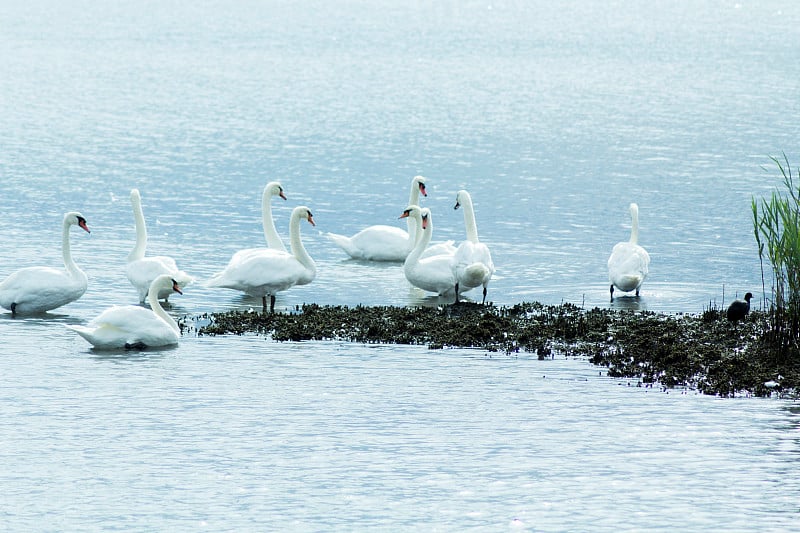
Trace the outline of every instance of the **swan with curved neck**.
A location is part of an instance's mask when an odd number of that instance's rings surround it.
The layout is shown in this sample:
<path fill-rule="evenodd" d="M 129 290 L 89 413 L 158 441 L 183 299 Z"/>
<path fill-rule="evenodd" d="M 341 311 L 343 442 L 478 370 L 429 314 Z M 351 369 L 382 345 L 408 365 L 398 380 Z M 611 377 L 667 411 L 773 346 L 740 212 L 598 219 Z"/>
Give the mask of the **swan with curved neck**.
<path fill-rule="evenodd" d="M 147 298 L 151 309 L 132 305 L 111 307 L 92 320 L 87 326 L 66 325 L 66 327 L 74 331 L 98 349 L 139 349 L 172 345 L 177 344 L 180 336 L 179 324 L 163 309 L 159 300 L 159 294 L 167 290 L 183 294 L 177 282 L 166 273 L 157 277 L 151 284 Z"/>
<path fill-rule="evenodd" d="M 457 251 L 452 240 L 446 241 L 428 245 L 423 251 L 421 258 L 430 257 L 436 255 L 452 255 Z M 409 218 L 413 220 L 415 228 L 421 228 L 422 223 L 421 208 L 416 205 L 410 205 L 399 218 Z M 422 237 L 422 231 L 416 231 L 415 245 Z"/>
<path fill-rule="evenodd" d="M 71 226 L 77 226 L 90 234 L 85 218 L 79 212 L 69 212 L 64 215 L 62 227 L 62 253 L 65 270 L 43 267 L 30 267 L 19 270 L 9 275 L 0 285 L 0 307 L 11 310 L 12 315 L 42 313 L 62 306 L 78 299 L 85 293 L 88 283 L 87 276 L 77 265 L 72 258 L 69 235 Z"/>
<path fill-rule="evenodd" d="M 270 311 L 274 312 L 276 294 L 297 285 L 309 284 L 316 277 L 316 265 L 303 245 L 300 234 L 300 222 L 304 219 L 315 226 L 312 214 L 307 206 L 294 207 L 290 219 L 290 231 L 291 253 L 273 249 L 263 249 L 240 257 L 234 256 L 223 271 L 215 275 L 207 282 L 207 286 L 238 290 L 254 297 L 262 297 L 263 311 L 267 309 L 266 297 L 270 296 Z"/>
<path fill-rule="evenodd" d="M 153 280 L 164 273 L 177 280 L 179 287 L 184 288 L 192 282 L 194 278 L 178 268 L 174 258 L 167 256 L 145 256 L 148 240 L 147 230 L 142 208 L 140 192 L 135 188 L 131 190 L 130 196 L 136 231 L 136 244 L 127 257 L 126 274 L 131 283 L 137 291 L 140 303 L 144 302 L 147 296 Z M 173 292 L 170 288 L 163 288 L 157 297 L 167 300 Z"/>
<path fill-rule="evenodd" d="M 453 273 L 456 280 L 455 291 L 456 297 L 455 301 L 458 302 L 460 291 L 468 290 L 481 286 L 483 287 L 483 303 L 485 304 L 489 282 L 495 270 L 491 254 L 487 246 L 479 241 L 476 220 L 471 195 L 465 190 L 460 190 L 457 194 L 455 209 L 463 207 L 467 240 L 461 243 L 454 254 L 452 263 Z"/>
<path fill-rule="evenodd" d="M 271 207 L 271 201 L 272 197 L 278 197 L 287 200 L 282 185 L 276 181 L 267 183 L 263 190 L 261 201 L 262 225 L 267 248 L 274 249 L 286 252 L 287 250 L 276 229 Z M 242 260 L 246 255 L 265 249 L 264 248 L 252 248 L 239 250 L 232 256 Z"/>
<path fill-rule="evenodd" d="M 327 236 L 353 259 L 376 261 L 404 261 L 415 244 L 417 228 L 410 218 L 407 222 L 407 231 L 389 225 L 376 225 L 365 228 L 351 237 L 327 232 Z M 411 183 L 408 205 L 418 205 L 420 195 L 427 196 L 425 183 L 427 179 L 422 176 L 415 176 Z"/>
<path fill-rule="evenodd" d="M 426 291 L 444 295 L 452 292 L 455 287 L 455 279 L 451 266 L 452 256 L 448 254 L 436 255 L 429 257 L 421 257 L 424 251 L 431 241 L 433 230 L 433 223 L 431 211 L 427 208 L 421 209 L 417 206 L 408 206 L 406 210 L 420 209 L 422 237 L 417 242 L 414 248 L 404 262 L 404 273 L 407 280 L 413 285 Z"/>
<path fill-rule="evenodd" d="M 608 270 L 610 285 L 611 302 L 613 301 L 615 287 L 621 291 L 626 292 L 635 291 L 635 295 L 639 296 L 640 287 L 648 274 L 650 258 L 646 250 L 638 244 L 639 231 L 638 208 L 637 203 L 630 203 L 630 213 L 632 222 L 630 239 L 626 242 L 620 242 L 615 245 L 608 260 Z"/>

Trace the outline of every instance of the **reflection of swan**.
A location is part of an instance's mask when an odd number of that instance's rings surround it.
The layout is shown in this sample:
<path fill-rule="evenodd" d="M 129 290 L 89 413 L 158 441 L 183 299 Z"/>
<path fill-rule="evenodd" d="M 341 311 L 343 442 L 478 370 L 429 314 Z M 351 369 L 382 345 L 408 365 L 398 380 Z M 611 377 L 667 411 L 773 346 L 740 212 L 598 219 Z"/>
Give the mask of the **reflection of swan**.
<path fill-rule="evenodd" d="M 263 249 L 238 257 L 234 255 L 224 270 L 213 277 L 207 282 L 207 286 L 234 289 L 244 292 L 249 295 L 262 298 L 263 310 L 267 308 L 266 295 L 270 295 L 270 311 L 274 311 L 276 293 L 290 288 L 296 285 L 304 285 L 310 283 L 316 277 L 316 265 L 303 246 L 300 235 L 300 219 L 306 219 L 310 224 L 315 225 L 312 214 L 306 206 L 298 206 L 292 211 L 290 222 L 291 253 L 272 249 Z"/>
<path fill-rule="evenodd" d="M 456 249 L 452 240 L 446 241 L 434 244 L 429 244 L 424 250 L 421 256 L 423 258 L 438 255 L 447 254 L 451 255 L 455 253 Z M 421 228 L 422 220 L 420 207 L 415 205 L 409 205 L 408 207 L 399 218 L 404 218 L 409 217 L 413 219 L 415 228 Z M 419 241 L 422 237 L 422 231 L 416 231 L 416 236 L 415 243 Z"/>
<path fill-rule="evenodd" d="M 166 291 L 181 293 L 178 283 L 167 274 L 159 275 L 152 283 L 147 298 L 152 310 L 143 307 L 131 305 L 125 306 L 114 306 L 104 311 L 86 326 L 68 325 L 66 327 L 76 332 L 96 348 L 103 349 L 134 348 L 139 349 L 177 344 L 180 336 L 180 330 L 174 319 L 165 312 L 159 301 L 159 295 Z"/>
<path fill-rule="evenodd" d="M 453 273 L 456 279 L 455 291 L 456 295 L 456 302 L 458 302 L 459 292 L 471 289 L 483 285 L 483 303 L 485 304 L 488 284 L 494 271 L 494 266 L 489 249 L 485 244 L 479 242 L 476 221 L 471 197 L 466 190 L 460 190 L 457 194 L 455 209 L 464 206 L 464 219 L 467 239 L 461 243 L 454 254 L 452 263 Z"/>
<path fill-rule="evenodd" d="M 18 270 L 7 277 L 0 285 L 0 306 L 10 310 L 12 315 L 42 313 L 62 306 L 78 299 L 85 293 L 87 286 L 87 276 L 75 263 L 71 255 L 69 233 L 71 226 L 76 225 L 89 233 L 85 218 L 77 211 L 64 214 L 62 232 L 62 251 L 65 270 L 43 267 L 31 267 Z"/>
<path fill-rule="evenodd" d="M 354 259 L 360 259 L 376 261 L 404 261 L 413 247 L 416 239 L 416 226 L 409 219 L 408 224 L 408 232 L 396 227 L 384 225 L 376 225 L 365 228 L 351 237 L 331 233 L 327 233 L 328 237 Z M 412 179 L 408 205 L 415 205 L 419 203 L 419 195 L 427 196 L 425 188 L 425 177 L 417 176 Z"/>
<path fill-rule="evenodd" d="M 269 182 L 263 190 L 261 203 L 262 217 L 262 224 L 265 238 L 268 248 L 287 252 L 286 248 L 277 232 L 271 210 L 271 197 L 276 196 L 286 200 L 281 184 L 278 182 Z M 265 249 L 263 248 L 251 248 L 237 251 L 233 257 L 241 261 L 246 255 Z"/>
<path fill-rule="evenodd" d="M 126 274 L 132 285 L 136 288 L 140 302 L 144 303 L 153 280 L 163 274 L 168 274 L 178 282 L 179 287 L 183 288 L 192 282 L 194 278 L 178 268 L 174 258 L 166 256 L 157 256 L 145 257 L 148 238 L 146 226 L 141 204 L 141 197 L 138 189 L 132 189 L 130 195 L 136 230 L 136 245 L 127 257 Z M 166 300 L 173 293 L 171 287 L 163 288 L 157 297 Z"/>
<path fill-rule="evenodd" d="M 404 267 L 404 273 L 407 280 L 413 285 L 424 290 L 442 295 L 453 292 L 455 288 L 455 278 L 451 267 L 452 255 L 448 254 L 443 254 L 422 258 L 421 255 L 430 242 L 433 230 L 432 216 L 429 208 L 422 208 L 421 212 L 422 222 L 422 238 L 418 240 L 415 247 L 405 260 Z M 409 206 L 412 208 L 417 206 Z"/>
<path fill-rule="evenodd" d="M 615 287 L 624 292 L 635 290 L 635 294 L 639 297 L 639 289 L 648 274 L 650 258 L 645 249 L 637 244 L 638 238 L 638 205 L 631 202 L 630 209 L 632 223 L 630 240 L 626 242 L 620 242 L 615 245 L 608 260 L 608 267 L 609 279 L 611 283 L 610 290 L 612 302 Z"/>

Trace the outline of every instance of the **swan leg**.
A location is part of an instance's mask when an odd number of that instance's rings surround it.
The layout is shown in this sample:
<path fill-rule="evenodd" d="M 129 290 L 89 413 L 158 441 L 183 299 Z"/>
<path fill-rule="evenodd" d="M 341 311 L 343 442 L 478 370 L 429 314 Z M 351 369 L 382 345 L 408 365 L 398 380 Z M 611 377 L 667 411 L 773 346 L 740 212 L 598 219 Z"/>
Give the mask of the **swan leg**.
<path fill-rule="evenodd" d="M 270 313 L 274 313 L 276 298 L 276 296 L 274 295 L 270 295 Z"/>
<path fill-rule="evenodd" d="M 611 283 L 610 289 L 610 293 L 611 301 L 613 302 L 614 285 L 612 284 Z"/>
<path fill-rule="evenodd" d="M 485 305 L 486 301 L 487 291 L 487 287 L 484 286 L 483 289 L 483 305 Z"/>
<path fill-rule="evenodd" d="M 266 294 L 265 296 L 262 296 L 262 312 L 266 313 L 267 309 Z"/>
<path fill-rule="evenodd" d="M 10 308 L 12 315 L 12 317 L 16 316 L 16 310 L 17 304 L 18 303 L 14 302 L 12 304 L 11 302 Z"/>
<path fill-rule="evenodd" d="M 635 292 L 635 296 L 638 297 L 639 295 L 639 288 L 637 288 Z"/>
<path fill-rule="evenodd" d="M 453 303 L 459 303 L 459 283 L 457 282 L 455 286 L 455 302 Z"/>

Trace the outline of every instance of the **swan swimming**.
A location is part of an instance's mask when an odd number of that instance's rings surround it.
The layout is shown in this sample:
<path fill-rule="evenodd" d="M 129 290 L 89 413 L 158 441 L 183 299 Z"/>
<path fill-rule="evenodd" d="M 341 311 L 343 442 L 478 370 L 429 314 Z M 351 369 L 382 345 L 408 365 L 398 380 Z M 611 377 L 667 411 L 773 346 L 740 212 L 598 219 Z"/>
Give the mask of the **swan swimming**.
<path fill-rule="evenodd" d="M 166 291 L 182 293 L 178 283 L 168 274 L 161 274 L 151 284 L 147 298 L 151 309 L 135 305 L 114 306 L 104 311 L 86 326 L 74 325 L 65 326 L 74 331 L 98 349 L 139 349 L 172 345 L 177 344 L 180 336 L 180 331 L 176 322 L 162 307 L 159 300 L 159 295 Z"/>
<path fill-rule="evenodd" d="M 404 261 L 416 242 L 416 233 L 417 229 L 412 220 L 407 222 L 408 232 L 396 227 L 385 225 L 375 225 L 367 227 L 351 237 L 327 232 L 328 237 L 338 246 L 344 250 L 351 258 L 374 261 Z M 418 205 L 420 194 L 427 196 L 425 185 L 426 178 L 422 176 L 415 176 L 411 183 L 408 205 Z"/>
<path fill-rule="evenodd" d="M 650 258 L 646 250 L 638 244 L 638 233 L 639 229 L 638 216 L 638 207 L 637 203 L 630 203 L 630 211 L 632 223 L 630 239 L 626 242 L 620 242 L 615 245 L 608 260 L 608 270 L 610 285 L 611 300 L 612 302 L 615 287 L 624 292 L 629 292 L 635 290 L 635 295 L 639 297 L 639 290 L 648 274 Z"/>
<path fill-rule="evenodd" d="M 409 283 L 423 290 L 436 293 L 441 296 L 451 293 L 455 290 L 456 281 L 451 264 L 453 255 L 447 254 L 441 254 L 423 258 L 422 254 L 432 238 L 433 224 L 431 211 L 427 207 L 420 210 L 422 221 L 422 238 L 418 240 L 414 248 L 404 262 L 404 274 Z M 414 205 L 407 207 L 406 211 L 420 208 Z M 404 210 L 404 215 L 408 216 Z"/>
<path fill-rule="evenodd" d="M 312 214 L 307 206 L 298 206 L 293 209 L 290 219 L 290 229 L 291 253 L 273 249 L 264 249 L 240 256 L 234 255 L 224 270 L 211 278 L 206 284 L 209 287 L 227 288 L 241 291 L 251 296 L 262 298 L 263 311 L 267 310 L 266 295 L 270 296 L 270 312 L 274 312 L 276 293 L 290 288 L 296 285 L 304 285 L 313 281 L 316 275 L 316 264 L 306 251 L 300 236 L 300 221 L 305 218 L 311 225 L 315 226 Z"/>
<path fill-rule="evenodd" d="M 64 215 L 62 229 L 62 253 L 65 270 L 46 267 L 29 267 L 18 270 L 9 275 L 0 285 L 0 306 L 11 311 L 13 316 L 20 314 L 32 314 L 43 313 L 79 299 L 86 292 L 88 281 L 87 276 L 72 259 L 69 235 L 71 226 L 77 226 L 90 234 L 86 219 L 78 212 L 69 212 Z"/>
<path fill-rule="evenodd" d="M 483 297 L 482 301 L 485 305 L 486 300 L 488 284 L 495 270 L 491 254 L 487 246 L 479 241 L 474 209 L 470 194 L 465 190 L 460 190 L 457 194 L 455 209 L 464 206 L 464 219 L 467 239 L 460 244 L 454 253 L 452 263 L 453 274 L 456 280 L 455 291 L 455 302 L 459 302 L 459 295 L 461 291 L 483 286 Z"/>
<path fill-rule="evenodd" d="M 179 287 L 183 289 L 192 282 L 194 278 L 178 268 L 174 258 L 167 256 L 155 256 L 145 257 L 148 238 L 146 226 L 141 203 L 141 196 L 139 190 L 135 188 L 131 190 L 130 196 L 136 230 L 136 244 L 127 257 L 126 272 L 127 277 L 138 293 L 139 302 L 143 304 L 147 297 L 153 280 L 163 274 L 168 274 L 178 282 Z M 166 300 L 173 292 L 171 287 L 164 287 L 157 297 Z"/>

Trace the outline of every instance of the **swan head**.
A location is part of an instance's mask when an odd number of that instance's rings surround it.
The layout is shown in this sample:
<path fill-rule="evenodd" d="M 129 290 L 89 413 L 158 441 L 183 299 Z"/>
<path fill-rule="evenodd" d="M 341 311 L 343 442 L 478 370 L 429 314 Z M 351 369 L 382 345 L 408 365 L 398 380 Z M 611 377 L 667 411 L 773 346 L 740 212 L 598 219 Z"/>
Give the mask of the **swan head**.
<path fill-rule="evenodd" d="M 141 201 L 141 196 L 139 191 L 137 188 L 133 188 L 130 192 L 130 199 L 132 203 L 140 203 Z"/>
<path fill-rule="evenodd" d="M 398 218 L 401 219 L 410 217 L 417 218 L 421 217 L 421 208 L 416 205 L 409 205 Z"/>
<path fill-rule="evenodd" d="M 430 225 L 429 223 L 432 218 L 431 211 L 429 208 L 423 208 L 420 210 L 421 220 L 421 226 L 423 230 L 427 230 Z"/>
<path fill-rule="evenodd" d="M 425 197 L 427 197 L 427 193 L 425 183 L 426 178 L 420 175 L 416 175 L 412 180 L 419 190 L 420 194 Z"/>
<path fill-rule="evenodd" d="M 288 200 L 284 194 L 282 185 L 276 181 L 275 182 L 271 182 L 266 185 L 264 191 L 265 196 L 278 196 L 284 200 Z"/>
<path fill-rule="evenodd" d="M 638 217 L 638 205 L 635 203 L 631 203 L 629 207 L 631 215 L 634 218 Z"/>
<path fill-rule="evenodd" d="M 86 219 L 78 212 L 67 212 L 64 217 L 64 223 L 68 225 L 76 225 L 87 232 L 87 233 L 91 233 L 87 225 Z"/>
<path fill-rule="evenodd" d="M 168 274 L 163 274 L 154 279 L 151 284 L 148 294 L 153 293 L 157 294 L 164 289 L 169 289 L 180 294 L 183 294 L 177 281 Z"/>
<path fill-rule="evenodd" d="M 463 205 L 471 202 L 471 198 L 467 190 L 459 190 L 457 194 L 456 201 L 454 208 L 456 210 Z"/>
<path fill-rule="evenodd" d="M 309 208 L 305 206 L 299 206 L 294 208 L 292 216 L 300 219 L 305 218 L 312 226 L 316 226 L 316 225 L 313 219 L 313 216 Z"/>

